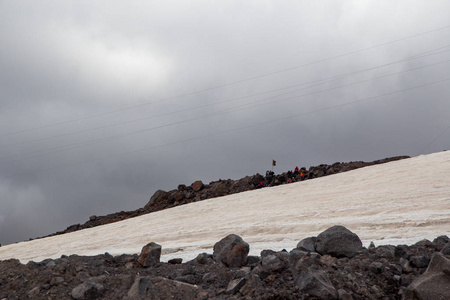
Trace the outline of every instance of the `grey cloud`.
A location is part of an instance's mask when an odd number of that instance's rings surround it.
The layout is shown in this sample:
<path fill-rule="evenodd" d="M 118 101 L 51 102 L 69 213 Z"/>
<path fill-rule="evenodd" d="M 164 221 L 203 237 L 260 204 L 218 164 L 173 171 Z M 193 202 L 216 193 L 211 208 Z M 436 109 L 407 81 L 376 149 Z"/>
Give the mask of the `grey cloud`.
<path fill-rule="evenodd" d="M 450 110 L 448 84 L 443 83 L 352 104 L 345 103 L 448 78 L 448 65 L 442 64 L 342 88 L 335 87 L 449 59 L 447 52 L 376 69 L 312 87 L 298 85 L 373 67 L 413 56 L 445 45 L 450 36 L 449 28 L 402 40 L 406 37 L 450 25 L 448 14 L 450 6 L 446 1 L 412 4 L 408 1 L 316 1 L 312 2 L 234 1 L 215 3 L 208 1 L 135 2 L 125 5 L 117 1 L 62 3 L 53 1 L 29 2 L 3 1 L 0 5 L 0 136 L 0 243 L 5 244 L 61 230 L 74 223 L 82 223 L 92 214 L 104 214 L 141 207 L 157 189 L 174 189 L 179 184 L 189 184 L 198 179 L 208 182 L 222 178 L 238 178 L 270 169 L 272 158 L 278 161 L 275 171 L 284 171 L 295 167 L 354 160 L 372 160 L 397 155 L 416 155 L 440 151 L 449 147 L 448 117 Z M 399 41 L 346 55 L 340 55 L 395 40 Z M 425 149 L 442 132 L 441 137 Z"/>

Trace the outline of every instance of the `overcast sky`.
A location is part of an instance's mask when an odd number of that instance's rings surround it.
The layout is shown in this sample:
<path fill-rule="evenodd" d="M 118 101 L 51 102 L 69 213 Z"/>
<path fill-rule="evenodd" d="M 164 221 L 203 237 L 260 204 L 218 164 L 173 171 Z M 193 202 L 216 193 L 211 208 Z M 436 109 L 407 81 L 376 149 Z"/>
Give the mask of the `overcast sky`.
<path fill-rule="evenodd" d="M 100 215 L 143 207 L 157 189 L 171 190 L 182 184 L 188 185 L 199 179 L 206 183 L 220 179 L 236 179 L 271 169 L 272 158 L 278 162 L 274 170 L 278 173 L 300 166 L 359 160 L 370 161 L 396 155 L 416 156 L 450 148 L 450 2 L 440 1 L 190 1 L 89 1 L 3 1 L 0 6 L 0 244 L 6 244 L 52 233 L 75 223 L 83 223 L 92 215 Z"/>

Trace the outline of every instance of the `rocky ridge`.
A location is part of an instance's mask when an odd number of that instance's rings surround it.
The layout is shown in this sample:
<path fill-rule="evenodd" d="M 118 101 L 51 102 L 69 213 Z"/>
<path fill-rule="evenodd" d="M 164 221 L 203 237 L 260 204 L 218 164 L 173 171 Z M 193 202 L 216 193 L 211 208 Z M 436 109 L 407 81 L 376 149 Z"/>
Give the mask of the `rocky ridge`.
<path fill-rule="evenodd" d="M 300 240 L 296 248 L 289 251 L 263 250 L 259 256 L 248 256 L 250 245 L 237 235 L 230 235 L 215 243 L 213 254 L 201 253 L 194 260 L 183 263 L 181 259 L 174 259 L 166 263 L 160 262 L 161 245 L 151 242 L 144 246 L 140 255 L 122 255 L 114 257 L 107 253 L 91 257 L 74 255 L 23 264 L 14 259 L 0 261 L 0 299 L 192 299 L 344 299 L 403 299 L 407 300 L 450 299 L 450 238 L 442 235 L 432 241 L 423 240 L 413 245 L 388 245 L 376 246 L 372 243 L 368 248 L 364 248 L 358 236 L 343 226 L 333 226 L 316 236 Z"/>
<path fill-rule="evenodd" d="M 175 189 L 168 191 L 159 190 L 154 193 L 147 204 L 142 208 L 132 211 L 123 211 L 102 216 L 91 216 L 88 221 L 83 224 L 75 224 L 68 227 L 65 230 L 49 235 L 50 236 L 62 234 L 115 222 L 169 208 L 190 203 L 251 190 L 317 178 L 324 176 L 340 173 L 360 168 L 399 160 L 409 158 L 409 156 L 397 156 L 369 162 L 358 161 L 352 162 L 337 162 L 331 165 L 323 164 L 316 166 L 312 166 L 308 169 L 301 167 L 298 172 L 294 171 L 289 171 L 278 174 L 268 171 L 266 172 L 265 176 L 258 174 L 244 177 L 238 180 L 229 179 L 225 180 L 220 179 L 206 184 L 199 180 L 194 182 L 190 185 L 181 184 Z"/>

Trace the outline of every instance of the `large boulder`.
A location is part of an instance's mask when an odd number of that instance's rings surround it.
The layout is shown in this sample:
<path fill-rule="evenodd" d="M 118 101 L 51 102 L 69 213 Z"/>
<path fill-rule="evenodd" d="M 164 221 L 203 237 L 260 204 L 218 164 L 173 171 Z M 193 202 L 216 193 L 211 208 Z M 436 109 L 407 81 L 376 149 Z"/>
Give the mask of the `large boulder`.
<path fill-rule="evenodd" d="M 450 260 L 441 253 L 435 252 L 432 257 L 429 265 L 424 274 L 414 280 L 406 289 L 403 295 L 403 300 L 421 300 L 434 299 L 438 300 L 450 299 Z"/>
<path fill-rule="evenodd" d="M 336 225 L 326 230 L 318 235 L 316 241 L 315 247 L 316 251 L 322 255 L 327 254 L 338 258 L 343 257 L 353 258 L 358 252 L 362 250 L 362 243 L 358 236 L 343 226 Z"/>
<path fill-rule="evenodd" d="M 249 252 L 249 244 L 244 241 L 240 236 L 234 234 L 230 234 L 215 244 L 213 250 L 213 256 L 214 260 L 224 263 L 227 267 L 240 267 L 246 265 L 247 261 L 247 257 Z"/>
<path fill-rule="evenodd" d="M 160 262 L 161 250 L 162 249 L 161 245 L 159 245 L 153 242 L 151 242 L 143 247 L 140 255 L 138 259 L 138 263 L 143 267 L 150 267 L 155 265 L 159 263 Z"/>

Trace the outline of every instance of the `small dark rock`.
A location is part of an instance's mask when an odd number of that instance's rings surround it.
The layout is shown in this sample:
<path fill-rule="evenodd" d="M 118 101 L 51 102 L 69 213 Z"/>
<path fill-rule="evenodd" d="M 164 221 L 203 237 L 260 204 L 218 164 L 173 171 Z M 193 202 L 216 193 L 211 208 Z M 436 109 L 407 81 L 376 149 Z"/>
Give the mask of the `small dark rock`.
<path fill-rule="evenodd" d="M 247 258 L 247 264 L 251 266 L 256 264 L 260 262 L 260 260 L 261 260 L 259 256 L 251 256 L 250 254 Z"/>
<path fill-rule="evenodd" d="M 257 290 L 261 288 L 263 285 L 261 278 L 257 275 L 256 274 L 252 274 L 245 284 L 240 290 L 240 292 L 244 295 L 250 295 L 255 294 Z"/>
<path fill-rule="evenodd" d="M 189 275 L 184 275 L 176 277 L 174 280 L 190 284 L 197 284 L 197 280 L 195 276 L 191 274 L 187 274 Z"/>
<path fill-rule="evenodd" d="M 59 284 L 64 282 L 64 278 L 62 277 L 55 277 L 50 280 L 50 284 L 51 286 L 55 286 Z"/>
<path fill-rule="evenodd" d="M 338 295 L 338 299 L 341 300 L 353 300 L 353 297 L 348 292 L 343 289 L 340 289 L 337 291 Z"/>
<path fill-rule="evenodd" d="M 317 238 L 318 237 L 309 237 L 302 240 L 297 244 L 296 248 L 300 250 L 314 252 L 316 251 L 315 246 Z"/>
<path fill-rule="evenodd" d="M 407 251 L 407 246 L 405 245 L 399 245 L 395 247 L 394 256 L 399 258 L 402 257 L 406 258 L 408 254 Z"/>
<path fill-rule="evenodd" d="M 430 241 L 426 239 L 424 239 L 420 241 L 413 245 L 415 246 L 431 248 L 434 248 L 434 244 Z"/>
<path fill-rule="evenodd" d="M 230 234 L 214 245 L 213 257 L 216 261 L 224 263 L 227 267 L 240 267 L 246 265 L 247 261 L 247 257 L 249 252 L 249 245 L 239 236 L 234 234 Z"/>
<path fill-rule="evenodd" d="M 225 292 L 228 294 L 236 294 L 245 284 L 247 280 L 244 278 L 238 278 L 233 280 L 228 284 L 228 285 Z"/>
<path fill-rule="evenodd" d="M 100 298 L 104 293 L 104 287 L 102 283 L 102 279 L 98 277 L 93 277 L 95 278 L 91 278 L 73 289 L 71 295 L 73 299 L 80 300 L 84 300 L 84 299 L 88 300 Z"/>
<path fill-rule="evenodd" d="M 264 249 L 266 250 L 262 250 L 260 254 L 261 258 L 264 258 L 265 256 L 272 255 L 276 253 L 276 251 L 268 249 Z"/>
<path fill-rule="evenodd" d="M 192 189 L 196 192 L 199 192 L 204 186 L 203 182 L 199 180 L 191 184 Z"/>
<path fill-rule="evenodd" d="M 399 285 L 400 284 L 402 286 L 406 287 L 412 283 L 412 281 L 413 281 L 411 276 L 407 275 L 402 275 L 400 279 Z"/>
<path fill-rule="evenodd" d="M 450 255 L 450 242 L 449 242 L 441 249 L 441 253 L 445 255 Z"/>
<path fill-rule="evenodd" d="M 376 253 L 377 258 L 394 258 L 395 256 L 396 247 L 391 245 L 384 245 L 376 248 L 375 255 Z"/>
<path fill-rule="evenodd" d="M 182 258 L 176 258 L 168 260 L 168 263 L 171 264 L 181 264 L 183 260 Z"/>
<path fill-rule="evenodd" d="M 130 299 L 136 298 L 140 296 L 144 296 L 149 294 L 148 293 L 150 289 L 150 277 L 137 277 L 129 290 L 127 294 L 128 298 L 132 298 Z"/>
<path fill-rule="evenodd" d="M 267 255 L 261 258 L 261 265 L 264 270 L 271 273 L 276 272 L 280 272 L 289 267 L 289 253 L 279 252 L 278 253 Z"/>
<path fill-rule="evenodd" d="M 296 280 L 296 285 L 298 286 L 299 290 L 317 298 L 331 300 L 338 299 L 338 295 L 336 290 L 328 277 L 324 271 L 314 269 L 310 268 L 308 272 L 304 272 L 299 275 Z"/>
<path fill-rule="evenodd" d="M 159 245 L 153 242 L 151 242 L 143 247 L 140 255 L 138 259 L 138 262 L 141 266 L 146 267 L 150 267 L 155 265 L 160 262 L 161 250 L 162 249 L 161 245 Z"/>
<path fill-rule="evenodd" d="M 369 266 L 369 270 L 373 273 L 378 274 L 382 272 L 383 270 L 383 264 L 379 262 L 374 262 Z"/>
<path fill-rule="evenodd" d="M 202 253 L 198 255 L 197 256 L 194 260 L 196 263 L 204 265 L 205 264 L 210 264 L 214 263 L 212 256 L 206 253 Z"/>
<path fill-rule="evenodd" d="M 293 249 L 289 254 L 289 264 L 291 267 L 295 266 L 300 259 L 305 256 L 308 255 L 308 252 L 296 249 Z"/>
<path fill-rule="evenodd" d="M 414 267 L 419 268 L 423 268 L 427 267 L 430 261 L 431 260 L 427 257 L 423 256 L 411 256 L 410 259 L 410 264 Z"/>
<path fill-rule="evenodd" d="M 143 207 L 146 209 L 158 203 L 168 199 L 169 195 L 169 193 L 165 191 L 161 190 L 157 190 L 150 199 L 148 203 Z"/>

